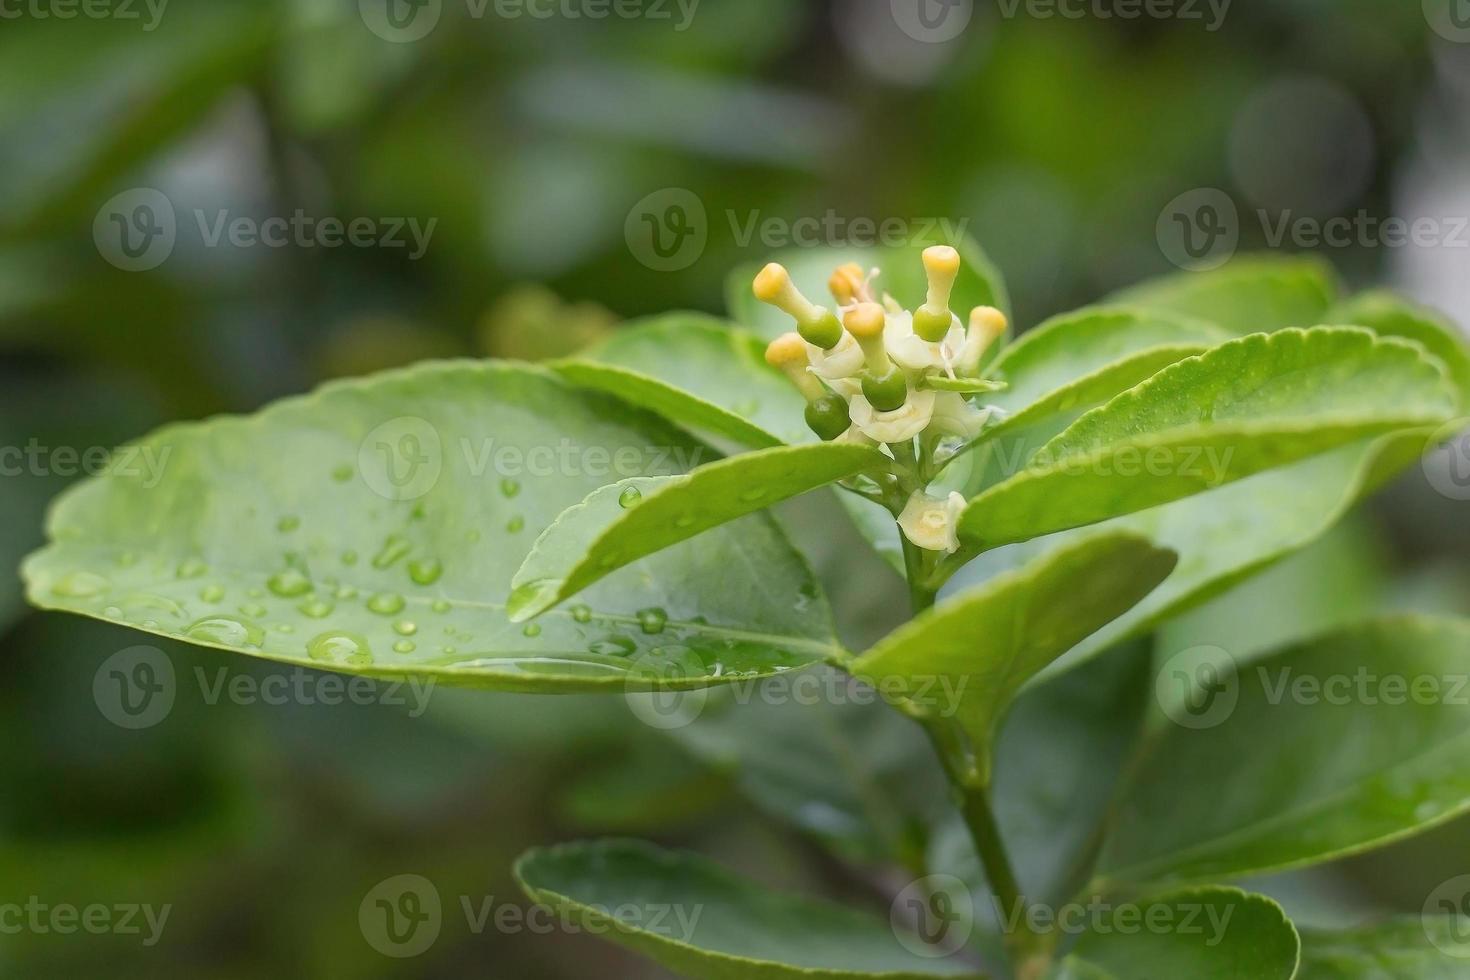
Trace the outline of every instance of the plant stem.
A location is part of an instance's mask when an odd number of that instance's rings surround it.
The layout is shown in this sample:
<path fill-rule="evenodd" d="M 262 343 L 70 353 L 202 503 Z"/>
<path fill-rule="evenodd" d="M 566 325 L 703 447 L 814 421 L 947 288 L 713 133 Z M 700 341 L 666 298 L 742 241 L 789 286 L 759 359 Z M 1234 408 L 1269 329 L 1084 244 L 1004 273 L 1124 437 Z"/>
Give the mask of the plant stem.
<path fill-rule="evenodd" d="M 942 718 L 920 719 L 941 761 L 952 788 L 960 800 L 961 810 L 987 879 L 1006 916 L 1019 924 L 1018 929 L 1005 933 L 1004 942 L 1019 980 L 1039 977 L 1049 961 L 1045 938 L 1030 930 L 1025 900 L 1003 841 L 990 801 L 987 786 L 961 737 L 957 738 L 951 720 Z M 936 601 L 937 589 L 928 586 L 928 565 L 923 551 L 903 537 L 904 556 L 913 614 L 917 615 L 931 608 Z"/>

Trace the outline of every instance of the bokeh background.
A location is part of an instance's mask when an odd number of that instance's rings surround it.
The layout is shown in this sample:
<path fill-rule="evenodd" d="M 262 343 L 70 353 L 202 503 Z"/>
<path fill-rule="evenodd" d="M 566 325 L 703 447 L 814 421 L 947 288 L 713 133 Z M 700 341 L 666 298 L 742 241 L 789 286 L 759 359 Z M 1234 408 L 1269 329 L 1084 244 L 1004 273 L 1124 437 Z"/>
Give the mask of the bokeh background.
<path fill-rule="evenodd" d="M 916 0 L 712 0 L 632 4 L 638 16 L 591 17 L 598 0 L 427 0 L 137 1 L 0 0 L 0 446 L 38 449 L 0 475 L 0 564 L 9 570 L 39 541 L 44 504 L 82 467 L 64 453 L 117 445 L 163 421 L 247 410 L 325 380 L 441 356 L 555 357 L 639 316 L 683 307 L 721 313 L 727 270 L 771 252 L 751 222 L 792 230 L 800 218 L 855 233 L 863 220 L 963 220 L 1007 276 L 1021 328 L 1143 277 L 1175 270 L 1169 208 L 1213 194 L 1244 251 L 1309 247 L 1296 232 L 1274 242 L 1278 221 L 1433 219 L 1436 239 L 1400 247 L 1371 230 L 1316 249 L 1357 286 L 1388 284 L 1470 323 L 1470 26 L 1437 0 L 1180 0 L 1169 17 L 1104 17 L 1116 4 L 997 2 L 960 3 L 936 29 L 915 19 Z M 93 696 L 98 666 L 139 638 L 102 625 L 26 611 L 13 572 L 0 582 L 0 902 L 170 904 L 163 935 L 0 934 L 0 975 L 20 977 L 653 977 L 654 969 L 594 940 L 471 928 L 457 901 L 519 903 L 508 865 L 529 844 L 617 832 L 693 847 L 774 882 L 881 907 L 885 868 L 833 859 L 861 853 L 805 788 L 831 774 L 741 743 L 758 725 L 733 711 L 680 738 L 647 727 L 620 700 L 434 692 L 428 704 L 261 704 L 207 696 L 220 676 L 263 678 L 278 668 L 169 645 L 179 690 L 167 717 L 139 730 L 114 725 Z M 1467 609 L 1466 504 L 1437 495 L 1415 471 L 1317 548 L 1173 627 L 1173 640 L 1271 639 L 1384 605 Z M 1451 867 L 1470 871 L 1470 826 L 1455 825 L 1372 858 L 1262 883 L 1305 920 L 1414 911 Z M 837 560 L 852 532 L 795 510 L 852 641 L 859 644 L 903 614 L 898 582 L 878 560 Z M 445 926 L 430 950 L 408 960 L 382 955 L 359 928 L 358 907 L 377 882 L 406 872 L 429 876 L 446 900 Z M 297 215 L 367 220 L 371 243 L 278 246 L 211 235 L 221 222 Z M 174 229 L 143 250 L 123 248 L 118 228 L 163 229 L 163 197 Z M 657 227 L 695 244 L 669 259 L 648 238 Z"/>

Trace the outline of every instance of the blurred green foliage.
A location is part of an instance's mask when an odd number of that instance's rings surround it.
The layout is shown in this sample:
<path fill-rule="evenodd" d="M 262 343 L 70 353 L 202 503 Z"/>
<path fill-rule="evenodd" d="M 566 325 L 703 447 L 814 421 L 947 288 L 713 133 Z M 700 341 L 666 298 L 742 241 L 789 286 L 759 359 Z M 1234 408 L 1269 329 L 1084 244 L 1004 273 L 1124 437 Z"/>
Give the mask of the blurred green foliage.
<path fill-rule="evenodd" d="M 1020 327 L 1169 267 L 1154 238 L 1163 204 L 1190 187 L 1232 187 L 1229 142 L 1243 101 L 1280 77 L 1324 77 L 1360 104 L 1373 127 L 1375 169 L 1353 206 L 1385 214 L 1432 66 L 1420 5 L 1369 0 L 1300 0 L 1234 6 L 1218 33 L 1192 23 L 1003 18 L 985 4 L 960 41 L 926 47 L 897 33 L 884 2 L 705 1 L 685 31 L 658 20 L 503 19 L 446 1 L 443 22 L 423 41 L 398 45 L 374 36 L 351 0 L 168 4 L 155 21 L 24 16 L 0 28 L 0 444 L 110 448 L 164 419 L 246 409 L 329 378 L 440 356 L 559 356 L 607 333 L 618 320 L 682 307 L 721 313 L 726 270 L 773 250 L 740 234 L 752 218 L 934 216 L 964 221 L 1007 276 Z M 579 833 L 622 832 L 673 838 L 776 879 L 872 902 L 881 870 L 855 882 L 823 850 L 870 856 L 881 848 L 837 833 L 871 798 L 827 803 L 796 770 L 825 767 L 865 712 L 836 712 L 834 743 L 809 758 L 780 759 L 783 711 L 758 719 L 729 704 L 677 741 L 643 727 L 617 698 L 540 700 L 438 691 L 421 717 L 394 705 L 208 704 L 206 683 L 280 669 L 169 645 L 180 694 L 167 720 L 139 732 L 116 727 L 98 711 L 91 688 L 101 662 L 134 641 L 107 626 L 23 612 L 13 571 L 0 584 L 0 758 L 0 900 L 171 903 L 166 941 L 153 948 L 128 935 L 0 935 L 4 976 L 374 977 L 651 975 L 648 967 L 590 941 L 472 932 L 453 914 L 432 953 L 410 962 L 384 958 L 362 940 L 357 904 L 377 880 L 409 871 L 433 877 L 443 893 L 518 901 L 506 869 L 525 845 Z M 1319 547 L 1170 627 L 1170 645 L 1237 627 L 1249 647 L 1273 610 L 1272 640 L 1377 607 L 1466 605 L 1462 514 L 1413 478 L 1392 490 L 1393 524 L 1373 511 Z M 1299 905 L 1416 911 L 1447 847 L 1462 848 L 1468 830 L 1456 824 L 1423 841 L 1277 888 Z M 204 246 L 192 215 L 287 216 L 434 220 L 422 258 L 404 249 Z M 897 596 L 890 569 L 838 547 L 852 531 L 820 529 L 833 510 L 805 502 L 784 509 L 833 595 L 852 597 L 843 627 L 853 643 L 869 641 L 903 613 L 862 597 Z M 158 269 L 128 273 L 103 259 L 93 225 L 112 196 L 138 186 L 161 189 L 179 212 L 179 244 Z M 687 270 L 659 273 L 636 260 L 623 229 L 637 201 L 669 186 L 692 189 L 708 212 L 708 246 Z M 0 476 L 0 562 L 11 568 L 38 540 L 43 503 L 71 476 L 53 455 L 44 467 Z M 1332 257 L 1358 283 L 1382 279 L 1383 252 L 1356 248 Z M 888 846 L 908 859 L 924 849 L 896 810 Z"/>

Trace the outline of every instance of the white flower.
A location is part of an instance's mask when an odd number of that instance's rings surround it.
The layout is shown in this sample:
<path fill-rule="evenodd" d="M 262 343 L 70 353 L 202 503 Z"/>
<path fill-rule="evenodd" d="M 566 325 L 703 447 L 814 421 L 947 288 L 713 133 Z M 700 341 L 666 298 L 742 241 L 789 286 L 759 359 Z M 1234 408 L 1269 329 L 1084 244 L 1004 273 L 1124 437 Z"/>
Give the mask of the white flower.
<path fill-rule="evenodd" d="M 965 341 L 965 330 L 958 317 L 953 317 L 953 325 L 943 341 L 936 343 L 926 341 L 913 332 L 912 313 L 904 312 L 890 313 L 884 333 L 885 345 L 892 359 L 907 370 L 916 372 L 928 369 L 940 369 L 953 376 L 952 366 L 962 351 Z"/>
<path fill-rule="evenodd" d="M 984 428 L 993 411 L 989 408 L 979 409 L 958 392 L 937 392 L 931 424 L 934 430 L 946 435 L 955 436 L 967 441 L 976 438 Z"/>
<path fill-rule="evenodd" d="M 966 500 L 959 492 L 951 492 L 947 498 L 931 497 L 921 491 L 914 491 L 898 519 L 898 524 L 910 542 L 922 549 L 950 553 L 957 551 L 960 545 L 956 528 L 959 515 L 966 505 Z"/>
<path fill-rule="evenodd" d="M 936 393 L 929 390 L 919 391 L 910 391 L 903 406 L 895 410 L 886 412 L 877 411 L 861 393 L 853 395 L 849 405 L 849 415 L 851 420 L 864 434 L 880 443 L 899 443 L 907 441 L 920 434 L 931 422 Z"/>
<path fill-rule="evenodd" d="M 832 442 L 836 444 L 847 444 L 875 447 L 879 444 L 867 435 L 858 426 L 852 425 Z"/>
<path fill-rule="evenodd" d="M 865 365 L 865 357 L 862 349 L 853 336 L 844 331 L 841 341 L 828 352 L 814 345 L 809 345 L 809 358 L 812 372 L 826 380 L 837 380 L 854 376 L 860 374 Z"/>

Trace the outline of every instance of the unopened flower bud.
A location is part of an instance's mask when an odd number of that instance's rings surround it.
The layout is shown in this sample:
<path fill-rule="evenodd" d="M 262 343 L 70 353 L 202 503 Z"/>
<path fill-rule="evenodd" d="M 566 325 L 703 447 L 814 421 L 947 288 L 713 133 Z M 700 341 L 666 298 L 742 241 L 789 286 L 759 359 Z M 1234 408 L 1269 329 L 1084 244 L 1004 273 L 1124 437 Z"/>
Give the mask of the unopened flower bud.
<path fill-rule="evenodd" d="M 844 317 L 844 325 L 863 350 L 868 370 L 875 375 L 887 375 L 892 366 L 884 344 L 884 337 L 887 319 L 884 309 L 876 303 L 861 303 L 848 310 Z"/>
<path fill-rule="evenodd" d="M 796 333 L 792 332 L 781 335 L 769 343 L 765 355 L 767 363 L 783 372 L 809 403 L 820 398 L 826 393 L 819 381 L 807 371 L 809 360 L 807 343 Z"/>
<path fill-rule="evenodd" d="M 890 412 L 900 409 L 908 398 L 908 386 L 907 379 L 903 372 L 895 367 L 890 367 L 889 371 L 880 375 L 870 371 L 864 373 L 861 384 L 862 394 L 879 412 Z"/>
<path fill-rule="evenodd" d="M 825 394 L 809 403 L 805 411 L 805 419 L 810 429 L 824 441 L 831 441 L 845 434 L 851 426 L 848 406 L 841 398 L 834 394 Z"/>
<path fill-rule="evenodd" d="M 824 350 L 831 350 L 842 340 L 843 332 L 841 324 L 832 312 L 807 300 L 793 282 L 787 269 L 779 263 L 768 263 L 757 276 L 753 284 L 754 295 L 761 301 L 784 311 L 796 321 L 798 332 L 808 342 Z"/>
<path fill-rule="evenodd" d="M 971 311 L 969 328 L 957 366 L 963 374 L 970 375 L 976 374 L 986 351 L 1004 334 L 1008 326 L 1007 317 L 998 309 L 991 306 L 978 306 Z"/>
<path fill-rule="evenodd" d="M 846 263 L 838 268 L 829 280 L 829 289 L 839 306 L 848 306 L 856 302 L 867 301 L 868 295 L 865 272 L 857 263 Z"/>

